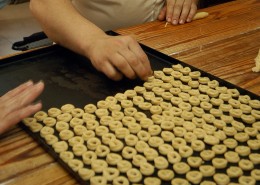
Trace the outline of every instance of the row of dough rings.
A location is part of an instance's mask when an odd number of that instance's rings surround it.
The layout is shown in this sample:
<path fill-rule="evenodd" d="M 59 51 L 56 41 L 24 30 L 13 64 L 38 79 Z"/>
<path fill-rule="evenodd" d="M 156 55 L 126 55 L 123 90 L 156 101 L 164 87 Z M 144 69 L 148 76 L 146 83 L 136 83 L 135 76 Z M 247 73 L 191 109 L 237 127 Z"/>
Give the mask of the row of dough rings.
<path fill-rule="evenodd" d="M 70 121 L 70 125 L 73 129 L 76 125 L 83 125 L 84 123 L 84 121 L 82 119 L 75 117 L 71 119 Z"/>
<path fill-rule="evenodd" d="M 166 158 L 165 158 L 161 156 L 157 156 L 159 157 L 155 157 L 154 160 L 154 166 L 158 169 L 164 169 L 168 168 L 169 164 L 169 163 Z"/>
<path fill-rule="evenodd" d="M 249 176 L 240 176 L 238 180 L 239 183 L 241 184 L 245 184 L 252 185 L 256 184 L 256 181 L 253 177 Z"/>
<path fill-rule="evenodd" d="M 78 136 L 75 136 L 71 138 L 68 140 L 69 145 L 73 147 L 74 145 L 79 144 L 83 144 L 84 143 L 84 139 L 82 137 Z"/>
<path fill-rule="evenodd" d="M 129 89 L 128 91 L 127 89 L 124 93 L 128 98 L 132 98 L 136 96 L 137 94 L 135 90 Z"/>
<path fill-rule="evenodd" d="M 131 134 L 136 134 L 141 130 L 141 126 L 137 123 L 129 123 L 128 126 L 128 130 L 129 130 Z"/>
<path fill-rule="evenodd" d="M 212 163 L 215 168 L 218 169 L 225 169 L 227 167 L 228 161 L 226 159 L 222 158 L 214 158 L 213 160 L 212 158 Z"/>
<path fill-rule="evenodd" d="M 96 153 L 98 157 L 103 157 L 107 156 L 110 152 L 110 151 L 109 147 L 108 147 L 104 145 L 101 145 L 97 146 L 97 147 L 95 151 L 95 153 Z"/>
<path fill-rule="evenodd" d="M 254 139 L 256 140 L 248 140 L 247 143 L 249 147 L 253 150 L 259 150 L 260 148 L 260 140 L 258 139 Z"/>
<path fill-rule="evenodd" d="M 117 164 L 117 166 L 118 170 L 122 173 L 126 173 L 128 170 L 132 168 L 132 163 L 127 160 L 120 160 Z"/>
<path fill-rule="evenodd" d="M 45 138 L 46 135 L 53 135 L 55 130 L 51 127 L 46 126 L 42 127 L 42 129 L 40 131 L 40 136 L 44 138 Z"/>
<path fill-rule="evenodd" d="M 202 178 L 203 177 L 201 172 L 199 171 L 192 170 L 194 171 L 190 171 L 186 173 L 186 179 L 192 183 L 193 184 L 199 184 L 201 182 Z"/>
<path fill-rule="evenodd" d="M 93 151 L 87 151 L 82 154 L 82 158 L 85 165 L 86 164 L 88 165 L 93 164 L 91 163 L 97 159 L 97 154 Z"/>
<path fill-rule="evenodd" d="M 53 135 L 49 134 L 51 135 L 46 135 L 44 139 L 45 139 L 45 140 L 48 145 L 52 145 L 57 142 L 58 142 L 58 137 L 54 135 Z"/>
<path fill-rule="evenodd" d="M 68 122 L 72 119 L 72 115 L 69 113 L 63 113 L 57 116 L 57 121 L 61 121 Z"/>
<path fill-rule="evenodd" d="M 250 106 L 255 109 L 260 109 L 260 101 L 255 99 L 256 100 L 249 100 L 249 106 Z"/>
<path fill-rule="evenodd" d="M 107 183 L 107 179 L 105 177 L 101 176 L 94 176 L 90 178 L 90 184 L 91 184 L 106 185 Z"/>
<path fill-rule="evenodd" d="M 93 177 L 95 176 L 95 172 L 91 169 L 84 168 L 80 168 L 78 171 L 79 176 L 84 180 L 89 180 Z"/>
<path fill-rule="evenodd" d="M 160 154 L 165 155 L 167 155 L 167 153 L 174 150 L 172 146 L 168 144 L 164 144 L 166 143 L 163 144 L 158 147 L 158 149 L 160 153 Z"/>
<path fill-rule="evenodd" d="M 108 109 L 110 105 L 110 102 L 109 102 L 105 100 L 101 100 L 97 102 L 97 108 L 100 109 Z"/>
<path fill-rule="evenodd" d="M 37 121 L 37 119 L 33 117 L 26 117 L 28 118 L 24 118 L 22 121 L 25 125 L 29 127 L 30 125 L 30 124 L 38 122 Z"/>
<path fill-rule="evenodd" d="M 168 131 L 162 131 L 161 134 L 162 139 L 166 142 L 168 142 L 172 141 L 173 138 L 175 138 L 174 134 L 172 132 Z"/>
<path fill-rule="evenodd" d="M 64 113 L 69 113 L 76 107 L 72 104 L 66 104 L 61 107 L 61 111 Z"/>
<path fill-rule="evenodd" d="M 200 155 L 203 160 L 208 161 L 212 160 L 215 156 L 215 152 L 211 150 L 204 150 L 200 152 Z"/>
<path fill-rule="evenodd" d="M 200 152 L 204 150 L 205 148 L 205 143 L 203 141 L 199 140 L 193 140 L 191 143 L 191 148 L 195 151 Z"/>
<path fill-rule="evenodd" d="M 89 139 L 95 137 L 96 134 L 95 133 L 93 130 L 87 130 L 83 132 L 82 137 L 84 140 L 84 141 L 88 141 Z"/>
<path fill-rule="evenodd" d="M 105 99 L 105 101 L 109 102 L 110 105 L 116 104 L 117 103 L 117 99 L 115 97 L 111 96 L 107 96 Z"/>
<path fill-rule="evenodd" d="M 255 169 L 251 171 L 251 176 L 257 181 L 259 181 L 260 180 L 260 176 L 259 173 L 260 175 L 260 170 L 259 169 Z"/>
<path fill-rule="evenodd" d="M 215 167 L 210 165 L 201 165 L 199 168 L 200 171 L 204 177 L 210 177 L 214 175 L 215 173 Z"/>
<path fill-rule="evenodd" d="M 174 169 L 175 173 L 180 174 L 186 174 L 189 170 L 190 172 L 190 167 L 187 163 L 183 162 L 178 162 L 174 164 L 173 165 L 173 171 Z"/>
<path fill-rule="evenodd" d="M 83 168 L 84 164 L 81 160 L 77 159 L 72 159 L 68 161 L 68 166 L 75 172 L 77 172 L 79 169 Z"/>
<path fill-rule="evenodd" d="M 253 169 L 254 167 L 254 165 L 252 161 L 245 159 L 241 159 L 238 163 L 239 167 L 243 170 L 244 170 L 248 171 Z"/>
<path fill-rule="evenodd" d="M 87 128 L 85 126 L 81 125 L 76 125 L 73 129 L 75 134 L 79 136 L 82 136 L 85 131 L 87 131 Z"/>
<path fill-rule="evenodd" d="M 148 143 L 151 147 L 153 147 L 157 148 L 164 143 L 164 141 L 161 137 L 153 136 L 149 138 Z"/>
<path fill-rule="evenodd" d="M 121 109 L 121 105 L 117 104 L 111 104 L 109 107 L 109 109 L 111 112 L 116 111 L 120 111 Z"/>
<path fill-rule="evenodd" d="M 223 142 L 228 148 L 233 149 L 238 145 L 238 144 L 237 140 L 236 140 L 232 138 L 228 138 L 223 141 Z"/>
<path fill-rule="evenodd" d="M 68 140 L 74 136 L 74 132 L 70 130 L 62 130 L 59 134 L 60 139 L 63 140 Z"/>
<path fill-rule="evenodd" d="M 122 156 L 116 153 L 108 153 L 107 157 L 106 155 L 106 160 L 109 165 L 115 165 L 120 161 L 122 160 Z"/>
<path fill-rule="evenodd" d="M 226 153 L 227 149 L 227 146 L 223 144 L 219 144 L 212 146 L 212 150 L 218 155 Z"/>
<path fill-rule="evenodd" d="M 73 153 L 77 156 L 82 156 L 83 153 L 87 151 L 87 147 L 83 144 L 75 144 L 72 148 Z"/>
<path fill-rule="evenodd" d="M 141 86 L 135 86 L 134 89 L 137 93 L 142 94 L 146 91 L 145 87 Z"/>
<path fill-rule="evenodd" d="M 92 104 L 88 104 L 84 106 L 84 109 L 86 113 L 91 113 L 89 114 L 95 113 L 95 112 L 97 109 L 96 105 Z"/>
<path fill-rule="evenodd" d="M 97 116 L 97 117 L 101 118 L 103 116 L 108 116 L 109 114 L 109 113 L 108 109 L 104 109 L 100 108 L 96 110 L 95 113 Z"/>
<path fill-rule="evenodd" d="M 42 128 L 43 127 L 42 124 L 38 123 L 39 122 L 34 122 L 30 124 L 29 127 L 31 131 L 35 133 L 40 131 Z"/>
<path fill-rule="evenodd" d="M 117 93 L 114 97 L 115 97 L 117 101 L 121 102 L 123 100 L 127 100 L 127 96 L 125 94 L 121 93 Z"/>
<path fill-rule="evenodd" d="M 42 111 L 38 111 L 38 112 L 34 114 L 34 119 L 35 117 L 37 121 L 43 121 L 47 116 L 48 118 L 48 114 L 46 112 Z"/>
<path fill-rule="evenodd" d="M 157 173 L 159 178 L 165 181 L 169 181 L 173 179 L 175 174 L 174 173 L 172 170 L 166 169 L 162 169 L 157 172 L 159 173 Z"/>
<path fill-rule="evenodd" d="M 141 163 L 140 166 L 140 172 L 144 175 L 149 176 L 153 174 L 154 172 L 154 166 L 147 162 L 143 162 L 145 163 Z"/>
<path fill-rule="evenodd" d="M 112 114 L 111 115 L 115 122 L 116 121 L 121 121 L 123 119 L 124 115 L 124 113 L 120 111 L 112 111 Z"/>
<path fill-rule="evenodd" d="M 243 175 L 243 171 L 240 167 L 234 166 L 230 166 L 232 167 L 227 168 L 226 173 L 227 171 L 227 175 L 231 178 L 236 178 L 242 175 Z"/>
<path fill-rule="evenodd" d="M 136 146 L 135 144 L 135 148 L 139 153 L 143 153 L 146 148 L 149 148 L 149 145 L 145 142 L 141 140 L 142 141 L 137 141 Z"/>
<path fill-rule="evenodd" d="M 260 154 L 258 153 L 251 153 L 249 156 L 250 161 L 251 161 L 255 164 L 260 164 Z"/>
<path fill-rule="evenodd" d="M 59 109 L 54 107 L 52 108 L 51 108 L 47 111 L 49 116 L 51 117 L 55 117 L 54 118 L 61 114 L 63 112 Z"/>
<path fill-rule="evenodd" d="M 252 110 L 251 112 L 252 116 L 254 116 L 256 120 L 259 120 L 260 118 L 260 110 Z"/>
<path fill-rule="evenodd" d="M 60 153 L 68 150 L 68 144 L 64 141 L 59 141 L 55 143 L 52 145 L 52 146 L 54 150 L 56 153 Z"/>
<path fill-rule="evenodd" d="M 125 146 L 122 151 L 122 156 L 126 159 L 132 159 L 134 155 L 138 154 L 137 153 L 136 149 L 132 147 L 126 146 Z"/>
<path fill-rule="evenodd" d="M 155 158 L 159 156 L 158 152 L 154 148 L 150 148 L 148 147 L 143 150 L 144 155 L 148 161 L 153 161 L 154 159 Z"/>
<path fill-rule="evenodd" d="M 136 168 L 132 168 L 128 170 L 126 174 L 127 176 L 129 181 L 133 183 L 137 183 L 141 181 L 143 177 L 141 172 L 137 169 Z"/>
<path fill-rule="evenodd" d="M 203 162 L 201 158 L 199 157 L 193 156 L 191 156 L 187 158 L 187 161 L 189 165 L 190 166 L 194 168 L 197 168 L 201 166 Z"/>
<path fill-rule="evenodd" d="M 108 163 L 104 160 L 100 159 L 93 159 L 91 162 L 91 169 L 95 171 L 97 173 L 99 173 L 104 172 L 102 171 L 108 167 Z"/>
<path fill-rule="evenodd" d="M 129 182 L 127 178 L 123 176 L 119 176 L 113 179 L 113 185 L 129 185 Z"/>
<path fill-rule="evenodd" d="M 130 134 L 130 133 L 129 129 L 128 129 L 124 127 L 122 128 L 117 128 L 115 131 L 116 138 L 120 139 L 124 139 L 126 136 Z"/>
<path fill-rule="evenodd" d="M 225 153 L 224 156 L 227 161 L 231 163 L 238 163 L 240 159 L 240 158 L 237 152 L 231 151 L 229 151 Z"/>
<path fill-rule="evenodd" d="M 74 156 L 73 152 L 69 151 L 62 151 L 64 152 L 60 152 L 59 157 L 66 163 L 68 163 L 72 158 L 73 160 Z"/>
<path fill-rule="evenodd" d="M 77 118 L 81 118 L 83 116 L 84 112 L 85 111 L 79 108 L 75 108 L 71 110 L 71 115 L 75 118 L 76 117 Z"/>
<path fill-rule="evenodd" d="M 251 151 L 250 147 L 246 146 L 239 145 L 239 147 L 238 145 L 235 149 L 235 153 L 236 152 L 241 156 L 248 156 L 251 152 Z"/>
<path fill-rule="evenodd" d="M 223 173 L 217 173 L 213 175 L 213 177 L 214 181 L 218 184 L 227 184 L 231 181 L 230 180 L 229 176 Z"/>

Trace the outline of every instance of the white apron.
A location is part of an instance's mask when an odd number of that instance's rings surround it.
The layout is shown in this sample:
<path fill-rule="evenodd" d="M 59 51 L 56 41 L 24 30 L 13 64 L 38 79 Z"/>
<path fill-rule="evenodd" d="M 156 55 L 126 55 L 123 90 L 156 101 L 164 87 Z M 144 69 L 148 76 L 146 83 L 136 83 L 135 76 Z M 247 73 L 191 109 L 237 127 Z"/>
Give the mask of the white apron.
<path fill-rule="evenodd" d="M 165 0 L 73 0 L 72 2 L 77 10 L 85 17 L 92 22 L 105 31 L 118 29 L 119 28 L 127 27 L 140 24 L 146 22 L 156 20 L 163 5 Z"/>

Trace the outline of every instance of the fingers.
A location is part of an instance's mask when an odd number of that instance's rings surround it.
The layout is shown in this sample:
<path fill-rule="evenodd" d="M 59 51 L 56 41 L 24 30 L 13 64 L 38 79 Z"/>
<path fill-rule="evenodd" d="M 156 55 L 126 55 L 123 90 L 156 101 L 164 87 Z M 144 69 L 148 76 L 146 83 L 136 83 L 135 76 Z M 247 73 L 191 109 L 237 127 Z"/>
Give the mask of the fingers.
<path fill-rule="evenodd" d="M 29 86 L 28 86 L 21 91 L 20 93 L 6 101 L 5 102 L 5 112 L 9 113 L 20 109 L 27 106 L 33 102 L 42 92 L 44 88 L 44 83 L 40 81 L 36 84 Z"/>
<path fill-rule="evenodd" d="M 103 65 L 101 66 L 103 66 L 100 71 L 104 73 L 107 77 L 115 81 L 118 81 L 122 79 L 123 78 L 123 74 L 115 68 L 111 61 L 105 61 Z"/>
<path fill-rule="evenodd" d="M 167 6 L 164 6 L 161 10 L 158 16 L 158 20 L 162 21 L 166 19 L 166 12 Z"/>
<path fill-rule="evenodd" d="M 184 24 L 186 22 L 191 22 L 192 20 L 192 19 L 196 13 L 197 9 L 196 1 L 192 0 L 169 0 L 167 1 L 166 16 L 166 20 L 167 22 L 171 22 L 174 25 L 180 24 Z M 163 12 L 162 10 L 158 18 L 160 20 L 162 17 Z"/>
<path fill-rule="evenodd" d="M 172 9 L 171 11 L 173 11 L 172 16 L 172 21 L 171 19 L 172 24 L 177 25 L 179 23 L 179 19 L 182 11 L 183 3 L 184 3 L 183 0 L 176 0 L 175 5 L 174 3 L 174 8 L 172 7 L 168 7 Z M 168 8 L 167 9 L 168 11 Z"/>
<path fill-rule="evenodd" d="M 128 60 L 128 61 L 130 65 L 133 69 L 137 75 L 137 76 L 143 80 L 147 80 L 148 77 L 152 75 L 152 70 L 149 59 L 148 58 L 144 51 L 143 51 L 141 47 L 135 40 L 131 40 L 129 47 L 129 48 L 134 54 L 138 60 Z"/>
<path fill-rule="evenodd" d="M 13 112 L 11 112 L 7 115 L 5 116 L 0 125 L 0 135 L 18 123 L 23 119 L 33 114 L 38 111 L 42 108 L 42 104 L 40 102 L 38 103 L 33 105 L 29 105 L 20 109 L 17 110 Z"/>
<path fill-rule="evenodd" d="M 190 22 L 194 19 L 193 18 L 195 15 L 197 11 L 197 6 L 195 4 L 191 4 L 191 8 L 186 21 L 189 22 Z"/>
<path fill-rule="evenodd" d="M 27 88 L 33 85 L 33 82 L 30 80 L 22 84 L 14 89 L 13 89 L 8 92 L 3 96 L 0 98 L 4 100 L 9 99 L 17 95 L 18 94 L 19 94 Z"/>
<path fill-rule="evenodd" d="M 191 4 L 192 4 L 191 0 L 188 0 L 184 1 L 182 9 L 179 20 L 179 24 L 184 24 L 187 20 L 189 13 L 191 9 Z"/>

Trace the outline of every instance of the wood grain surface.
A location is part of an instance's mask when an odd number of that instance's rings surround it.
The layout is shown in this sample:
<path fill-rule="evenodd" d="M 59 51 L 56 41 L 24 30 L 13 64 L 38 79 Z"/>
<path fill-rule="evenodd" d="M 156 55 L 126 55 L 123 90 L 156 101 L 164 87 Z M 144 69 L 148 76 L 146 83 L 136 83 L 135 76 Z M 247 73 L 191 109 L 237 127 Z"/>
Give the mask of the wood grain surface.
<path fill-rule="evenodd" d="M 164 28 L 165 22 L 161 22 L 157 21 L 119 30 L 116 31 L 123 35 L 132 35 L 140 42 L 161 52 L 190 64 L 248 90 L 256 94 L 260 95 L 260 73 L 254 73 L 251 69 L 254 65 L 254 59 L 257 55 L 260 47 L 260 0 L 238 0 L 215 6 L 201 10 L 209 13 L 208 17 L 204 19 L 193 21 L 192 23 L 175 26 L 169 24 Z M 18 127 L 16 127 L 0 137 L 0 184 L 10 185 L 11 184 L 37 185 L 41 184 L 68 184 L 78 184 L 71 176 L 28 135 Z"/>

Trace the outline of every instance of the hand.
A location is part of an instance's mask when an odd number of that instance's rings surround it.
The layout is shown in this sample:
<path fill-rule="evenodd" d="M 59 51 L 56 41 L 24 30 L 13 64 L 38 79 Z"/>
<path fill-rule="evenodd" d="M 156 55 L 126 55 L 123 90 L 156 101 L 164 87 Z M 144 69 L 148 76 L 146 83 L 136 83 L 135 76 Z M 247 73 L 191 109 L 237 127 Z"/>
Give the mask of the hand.
<path fill-rule="evenodd" d="M 186 22 L 191 22 L 192 20 L 192 19 L 196 13 L 197 9 L 197 4 L 198 0 L 167 0 L 165 5 L 162 9 L 158 17 L 159 20 L 165 20 L 175 25 L 179 24 L 183 24 Z"/>
<path fill-rule="evenodd" d="M 25 83 L 8 92 L 0 98 L 0 134 L 7 130 L 14 125 L 18 123 L 23 119 L 40 110 L 42 106 L 40 102 L 35 104 L 31 103 L 43 92 L 44 86 L 43 82 L 40 82 L 34 85 L 32 81 L 29 81 Z"/>
<path fill-rule="evenodd" d="M 91 61 L 94 67 L 98 70 L 102 72 L 108 77 L 113 80 L 118 80 L 122 79 L 123 75 L 130 79 L 133 79 L 137 77 L 141 78 L 142 80 L 146 80 L 152 73 L 150 63 L 147 56 L 142 49 L 138 43 L 135 39 L 129 36 L 109 36 L 106 35 L 93 39 L 87 54 Z"/>

